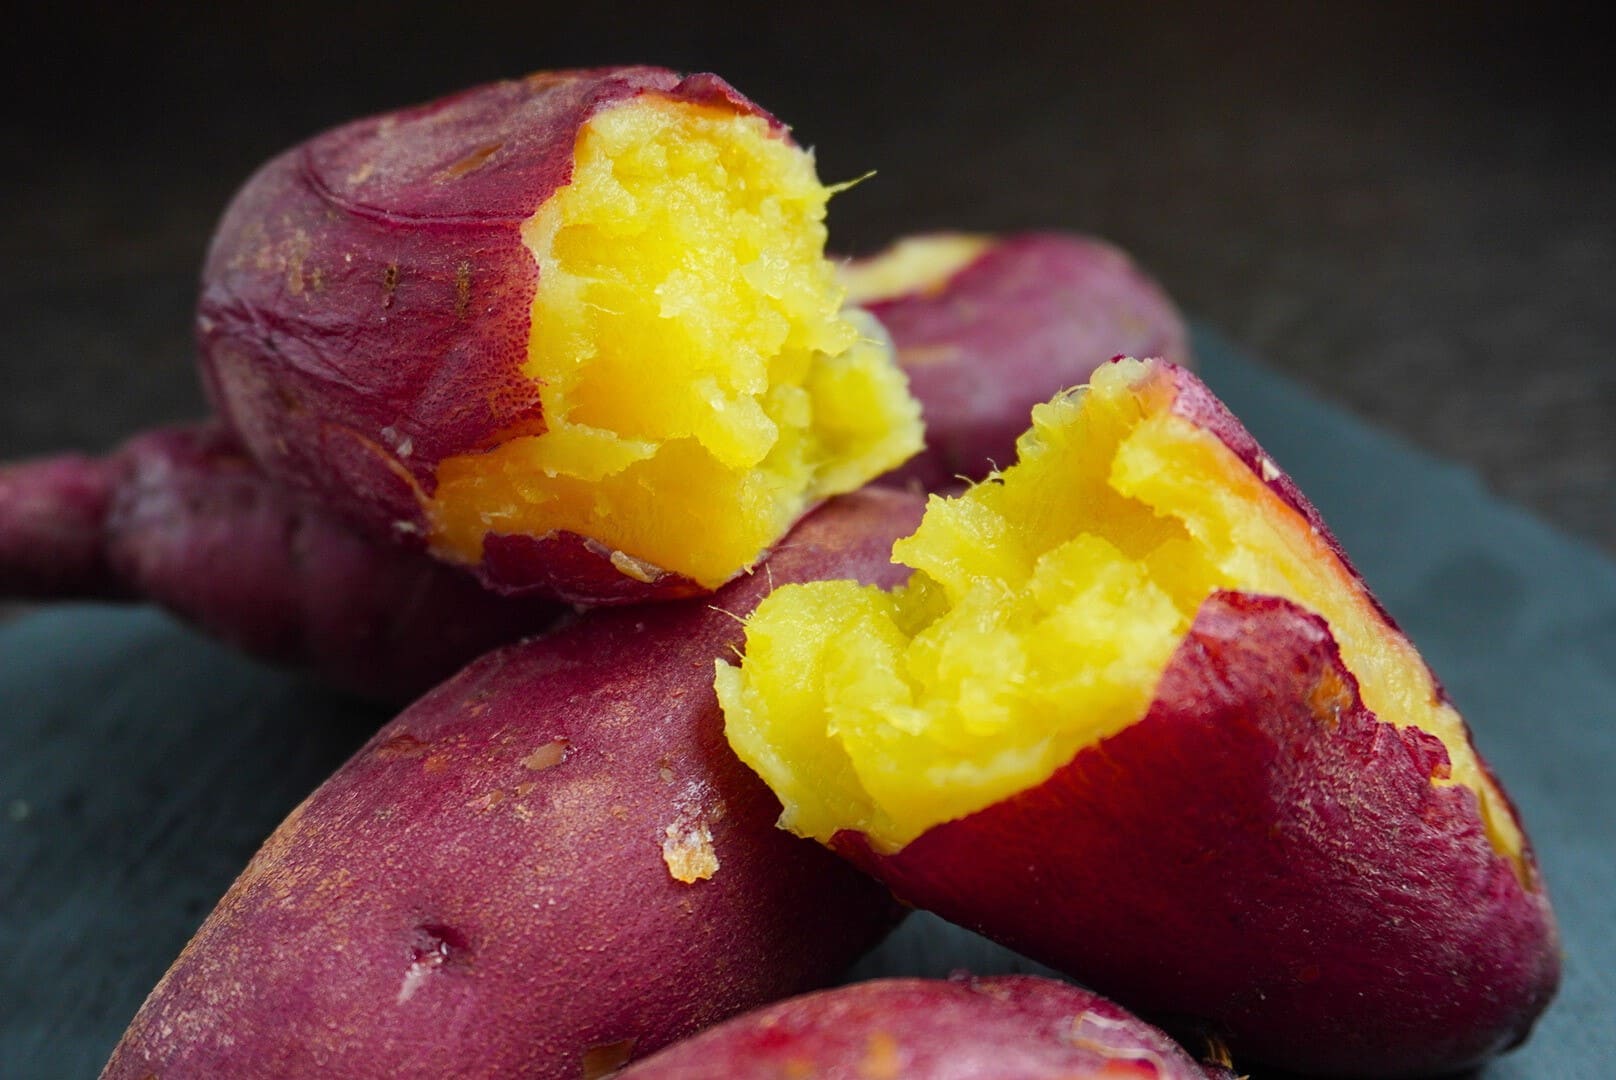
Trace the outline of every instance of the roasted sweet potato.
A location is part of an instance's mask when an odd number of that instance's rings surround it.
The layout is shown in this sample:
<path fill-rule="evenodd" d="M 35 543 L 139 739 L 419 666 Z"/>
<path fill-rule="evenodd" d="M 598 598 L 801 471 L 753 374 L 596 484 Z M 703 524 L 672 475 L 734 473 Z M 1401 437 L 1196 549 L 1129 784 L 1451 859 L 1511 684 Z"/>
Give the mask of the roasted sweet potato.
<path fill-rule="evenodd" d="M 100 459 L 73 454 L 0 468 L 0 597 L 134 599 L 157 603 L 246 652 L 272 662 L 308 670 L 331 685 L 368 699 L 404 705 L 487 650 L 553 624 L 566 610 L 542 599 L 501 597 L 484 589 L 469 574 L 394 543 L 372 539 L 308 499 L 273 485 L 216 426 L 150 431 Z"/>
<path fill-rule="evenodd" d="M 487 86 L 331 130 L 270 161 L 235 195 L 206 256 L 197 322 L 204 379 L 217 410 L 271 477 L 306 488 L 377 534 L 407 536 L 501 590 L 597 604 L 690 594 L 715 588 L 755 561 L 812 504 L 896 466 L 920 447 L 918 411 L 878 324 L 847 309 L 824 249 L 827 188 L 781 124 L 715 76 L 630 67 L 545 73 Z"/>
<path fill-rule="evenodd" d="M 1118 248 L 1092 237 L 1046 231 L 997 236 L 945 233 L 907 237 L 874 256 L 844 264 L 840 271 L 850 302 L 866 307 L 890 332 L 913 393 L 921 403 L 926 430 L 926 449 L 886 479 L 936 490 L 963 479 L 980 480 L 994 467 L 1009 464 L 1033 406 L 1068 388 L 1084 384 L 1098 365 L 1118 355 L 1160 357 L 1188 367 L 1191 355 L 1184 321 L 1163 289 Z"/>
<path fill-rule="evenodd" d="M 876 980 L 808 994 L 749 1012 L 666 1049 L 620 1073 L 621 1080 L 776 1080 L 780 1078 L 861 1077 L 913 1080 L 1202 1080 L 1233 1075 L 1198 1065 L 1167 1035 L 1097 995 L 1066 983 L 1034 976 L 959 977 L 944 981 L 906 978 Z"/>
<path fill-rule="evenodd" d="M 1502 789 L 1476 753 L 1462 719 L 1412 645 L 1372 596 L 1310 503 L 1194 375 L 1168 363 L 1121 360 L 1096 370 L 1091 387 L 1039 407 L 1014 467 L 956 499 L 933 498 L 921 528 L 893 551 L 917 573 L 896 593 L 842 582 L 781 589 L 749 621 L 744 666 L 718 668 L 730 742 L 783 799 L 782 825 L 825 842 L 887 882 L 899 897 L 991 936 L 1145 1013 L 1197 1016 L 1225 1031 L 1238 1059 L 1356 1077 L 1426 1075 L 1470 1066 L 1524 1038 L 1558 984 L 1556 927 L 1531 848 Z"/>
<path fill-rule="evenodd" d="M 919 521 L 920 500 L 904 493 L 874 490 L 834 499 L 803 522 L 762 568 L 709 598 L 592 612 L 549 635 L 489 654 L 400 714 L 286 820 L 238 879 L 137 1014 L 106 1070 L 106 1077 L 432 1077 L 568 1078 L 597 1074 L 737 1012 L 828 982 L 893 923 L 897 909 L 881 887 L 819 847 L 773 828 L 780 804 L 728 749 L 711 683 L 712 664 L 740 643 L 743 617 L 773 583 L 839 575 L 889 585 L 902 574 L 888 559 L 891 542 Z"/>

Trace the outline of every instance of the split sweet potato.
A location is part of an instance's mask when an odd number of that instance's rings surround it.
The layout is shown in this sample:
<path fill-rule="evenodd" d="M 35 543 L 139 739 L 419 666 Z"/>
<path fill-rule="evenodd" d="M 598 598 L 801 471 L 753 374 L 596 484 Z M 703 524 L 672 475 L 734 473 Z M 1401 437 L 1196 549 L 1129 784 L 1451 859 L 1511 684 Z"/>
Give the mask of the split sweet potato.
<path fill-rule="evenodd" d="M 1099 368 L 1089 388 L 1038 407 L 1015 466 L 955 499 L 933 498 L 921 528 L 893 551 L 917 573 L 895 593 L 844 583 L 815 583 L 776 592 L 749 621 L 744 665 L 718 668 L 730 742 L 783 799 L 782 825 L 825 842 L 888 883 L 899 897 L 995 938 L 1147 1014 L 1198 1017 L 1225 1033 L 1237 1057 L 1305 1071 L 1357 1077 L 1430 1075 L 1471 1066 L 1523 1039 L 1557 987 L 1560 949 L 1551 908 L 1523 827 L 1443 688 L 1362 581 L 1312 506 L 1226 409 L 1191 373 L 1166 362 L 1121 360 Z"/>
<path fill-rule="evenodd" d="M 0 597 L 152 601 L 251 655 L 312 673 L 329 684 L 363 698 L 404 705 L 486 651 L 553 624 L 567 612 L 557 604 L 537 599 L 501 597 L 482 588 L 471 575 L 392 542 L 374 540 L 318 504 L 272 484 L 216 426 L 156 430 L 137 437 L 103 458 L 69 455 L 0 467 Z"/>
<path fill-rule="evenodd" d="M 913 394 L 920 401 L 926 430 L 926 448 L 886 478 L 935 490 L 965 480 L 980 480 L 992 469 L 1014 461 L 1016 439 L 1026 427 L 1032 407 L 1065 389 L 1084 384 L 1097 366 L 1119 355 L 1159 357 L 1188 367 L 1192 356 L 1183 319 L 1164 290 L 1123 251 L 1099 239 L 1061 232 L 1043 231 L 996 236 L 944 233 L 906 237 L 881 253 L 845 264 L 840 271 L 850 302 L 867 308 L 890 332 Z"/>
<path fill-rule="evenodd" d="M 814 503 L 893 468 L 920 447 L 918 411 L 878 323 L 841 305 L 842 291 L 824 254 L 827 189 L 782 125 L 715 76 L 628 67 L 543 73 L 340 126 L 268 162 L 233 199 L 206 256 L 197 324 L 204 380 L 219 414 L 271 477 L 306 489 L 377 535 L 404 536 L 505 593 L 537 592 L 580 603 L 622 602 L 708 592 L 751 565 Z"/>
<path fill-rule="evenodd" d="M 303 803 L 267 841 L 136 1015 L 103 1075 L 120 1078 L 343 1076 L 576 1078 L 598 1074 L 730 1015 L 829 982 L 896 920 L 896 907 L 881 887 L 818 846 L 773 828 L 779 802 L 728 749 L 711 683 L 712 664 L 741 642 L 741 619 L 774 584 L 835 575 L 890 585 L 902 572 L 888 561 L 890 544 L 920 518 L 917 497 L 874 489 L 833 500 L 805 520 L 762 568 L 709 598 L 592 612 L 544 637 L 490 653 L 401 713 Z"/>
<path fill-rule="evenodd" d="M 882 979 L 812 993 L 749 1012 L 666 1049 L 618 1074 L 622 1080 L 775 1080 L 779 1078 L 858 1077 L 916 1080 L 1213 1080 L 1234 1075 L 1219 1067 L 1201 1067 L 1164 1033 L 1095 994 L 1070 984 L 1033 976 L 972 977 L 961 975 L 945 980 L 905 978 Z"/>

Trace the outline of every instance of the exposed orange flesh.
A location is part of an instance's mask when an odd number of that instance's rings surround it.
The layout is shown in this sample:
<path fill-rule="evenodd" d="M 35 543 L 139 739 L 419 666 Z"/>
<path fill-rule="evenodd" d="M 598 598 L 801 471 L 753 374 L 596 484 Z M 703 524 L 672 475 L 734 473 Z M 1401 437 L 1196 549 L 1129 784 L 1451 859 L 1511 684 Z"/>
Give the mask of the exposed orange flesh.
<path fill-rule="evenodd" d="M 1212 433 L 1171 412 L 1174 385 L 1140 361 L 1123 361 L 1097 370 L 1092 386 L 1035 408 L 1032 429 L 1018 442 L 1019 464 L 954 499 L 933 496 L 920 529 L 894 546 L 894 558 L 917 570 L 907 587 L 889 593 L 843 581 L 785 587 L 767 598 L 748 622 L 745 663 L 719 665 L 717 683 L 731 744 L 783 800 L 782 826 L 825 841 L 843 828 L 864 832 L 880 849 L 896 850 L 934 825 L 974 812 L 1039 783 L 1079 752 L 1142 718 L 1165 668 L 1204 598 L 1219 588 L 1282 596 L 1325 616 L 1367 706 L 1386 722 L 1417 727 L 1443 740 L 1452 769 L 1432 783 L 1462 783 L 1478 793 L 1493 845 L 1518 857 L 1522 838 L 1505 803 L 1480 766 L 1457 713 L 1441 701 L 1428 670 L 1405 638 L 1389 629 L 1362 586 L 1311 527 Z"/>
<path fill-rule="evenodd" d="M 843 292 L 824 253 L 827 189 L 816 179 L 811 157 L 778 135 L 763 118 L 648 96 L 599 113 L 577 139 L 573 179 L 524 226 L 523 238 L 541 268 L 525 373 L 540 384 L 547 432 L 508 439 L 488 452 L 442 461 L 429 511 L 434 549 L 466 563 L 478 561 L 485 533 L 536 535 L 562 530 L 601 540 L 612 549 L 714 588 L 753 562 L 813 501 L 856 487 L 906 459 L 921 446 L 919 415 L 880 326 L 857 310 L 842 308 Z"/>

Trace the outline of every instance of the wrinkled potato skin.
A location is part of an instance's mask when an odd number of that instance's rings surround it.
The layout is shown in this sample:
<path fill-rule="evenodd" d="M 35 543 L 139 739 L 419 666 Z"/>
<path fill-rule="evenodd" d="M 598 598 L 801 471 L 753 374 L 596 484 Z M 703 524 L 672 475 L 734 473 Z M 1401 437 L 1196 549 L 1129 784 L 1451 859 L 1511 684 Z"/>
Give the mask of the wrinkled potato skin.
<path fill-rule="evenodd" d="M 876 980 L 813 993 L 749 1012 L 667 1049 L 619 1074 L 622 1080 L 773 1080 L 780 1077 L 901 1077 L 908 1080 L 1205 1080 L 1233 1075 L 1203 1068 L 1162 1032 L 1101 997 L 1073 985 L 1034 976 L 954 977 L 947 980 L 900 978 Z"/>
<path fill-rule="evenodd" d="M 740 622 L 773 583 L 843 575 L 892 586 L 904 572 L 889 563 L 890 544 L 919 522 L 920 500 L 904 493 L 873 491 L 837 498 L 803 521 L 765 566 L 707 599 L 593 613 L 552 634 L 487 655 L 398 716 L 286 820 L 238 879 L 138 1013 L 104 1073 L 108 1077 L 484 1077 L 567 1078 L 650 1051 L 735 1013 L 830 981 L 893 923 L 897 911 L 885 891 L 817 845 L 776 829 L 779 803 L 727 747 L 712 682 L 714 662 L 744 640 Z M 718 865 L 707 879 L 675 881 L 663 852 L 669 829 L 708 829 Z"/>
<path fill-rule="evenodd" d="M 926 449 L 882 480 L 940 491 L 961 479 L 980 480 L 993 468 L 1014 463 L 1016 438 L 1027 428 L 1032 407 L 1064 389 L 1086 383 L 1095 367 L 1119 355 L 1162 358 L 1186 366 L 1192 361 L 1185 321 L 1163 289 L 1124 252 L 1098 239 L 1068 233 L 1032 232 L 995 238 L 983 252 L 936 288 L 866 302 L 866 308 L 888 328 L 926 424 Z"/>
<path fill-rule="evenodd" d="M 520 238 L 521 225 L 571 179 L 575 140 L 584 123 L 602 109 L 647 93 L 769 117 L 714 75 L 681 76 L 657 67 L 624 67 L 554 72 L 477 87 L 431 103 L 356 121 L 325 132 L 269 161 L 238 191 L 216 230 L 205 261 L 197 318 L 200 365 L 211 402 L 252 456 L 275 480 L 314 491 L 331 507 L 380 535 L 418 536 L 423 527 L 419 494 L 432 492 L 437 464 L 445 458 L 486 449 L 507 436 L 545 431 L 538 386 L 518 370 L 526 357 L 539 268 Z M 702 591 L 671 573 L 632 592 L 638 600 Z M 576 586 L 549 590 L 563 600 L 591 601 L 591 575 Z M 615 586 L 625 587 L 608 563 L 593 570 Z M 489 584 L 522 591 L 503 578 Z"/>

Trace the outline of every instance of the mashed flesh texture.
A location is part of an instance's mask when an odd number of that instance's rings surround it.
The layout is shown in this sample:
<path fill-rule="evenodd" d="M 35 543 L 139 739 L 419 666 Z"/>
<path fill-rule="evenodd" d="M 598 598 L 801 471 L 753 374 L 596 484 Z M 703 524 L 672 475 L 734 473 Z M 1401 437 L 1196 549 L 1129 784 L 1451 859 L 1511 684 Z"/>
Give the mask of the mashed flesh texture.
<path fill-rule="evenodd" d="M 485 533 L 535 535 L 566 530 L 601 542 L 611 549 L 714 588 L 753 562 L 813 501 L 857 486 L 905 460 L 920 447 L 919 413 L 878 324 L 860 311 L 842 308 L 843 290 L 824 256 L 826 188 L 817 181 L 810 156 L 776 135 L 762 118 L 648 96 L 594 116 L 577 139 L 573 178 L 524 227 L 523 238 L 541 268 L 525 374 L 540 384 L 546 432 L 509 438 L 490 451 L 444 460 L 429 509 L 435 550 L 468 563 L 479 561 Z"/>
<path fill-rule="evenodd" d="M 920 529 L 893 547 L 895 560 L 916 568 L 910 584 L 891 593 L 846 581 L 782 587 L 749 619 L 744 665 L 719 664 L 717 685 L 731 743 L 782 798 L 784 827 L 825 841 L 842 828 L 863 831 L 880 850 L 896 850 L 932 826 L 968 814 L 1042 782 L 1077 752 L 1142 718 L 1165 668 L 1205 597 L 1218 588 L 1284 596 L 1326 617 L 1367 706 L 1385 721 L 1415 726 L 1443 740 L 1453 765 L 1436 783 L 1462 782 L 1478 793 L 1495 848 L 1516 857 L 1522 844 L 1511 815 L 1477 761 L 1457 713 L 1441 702 L 1425 665 L 1401 635 L 1388 633 L 1368 596 L 1310 528 L 1213 435 L 1170 413 L 1172 386 L 1135 360 L 1101 367 L 1091 388 L 1037 407 L 1014 467 L 956 499 L 933 497 Z"/>

